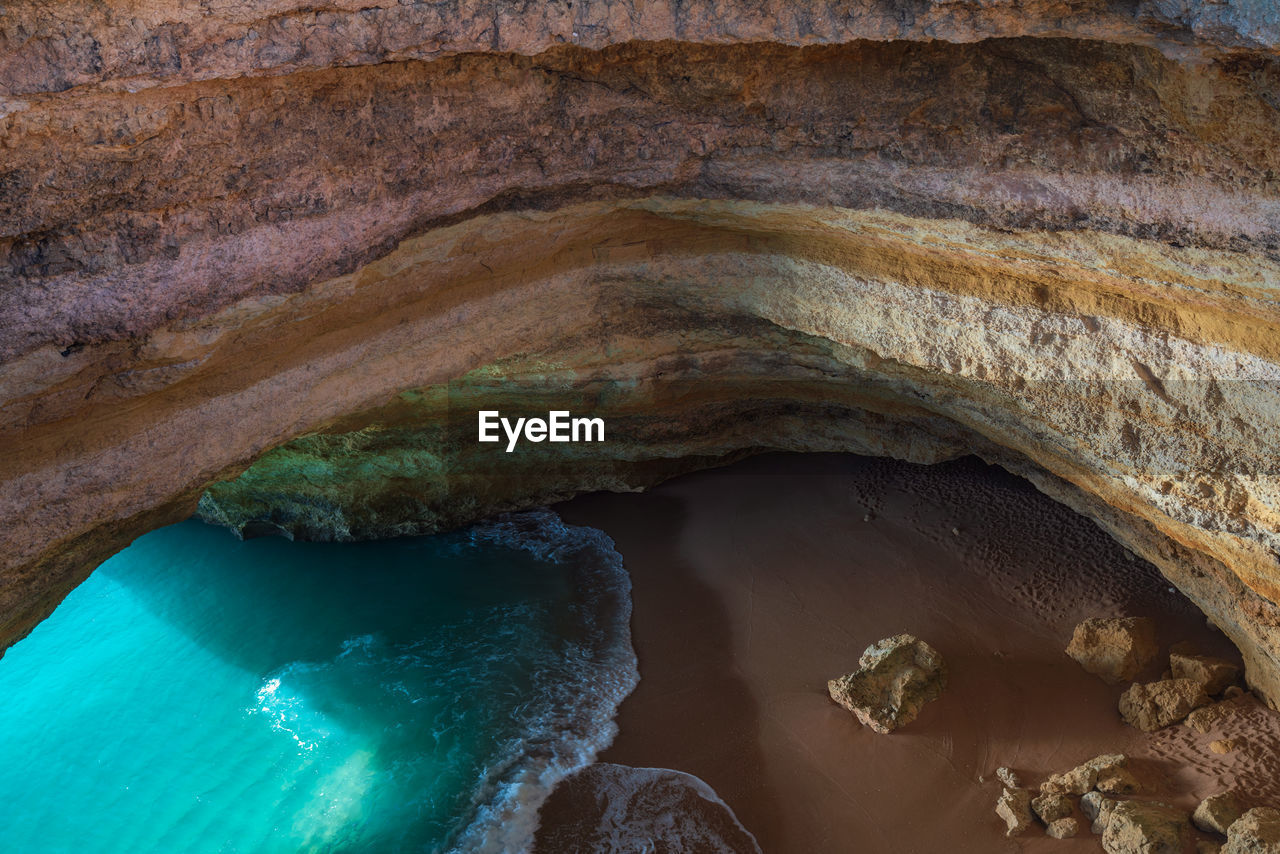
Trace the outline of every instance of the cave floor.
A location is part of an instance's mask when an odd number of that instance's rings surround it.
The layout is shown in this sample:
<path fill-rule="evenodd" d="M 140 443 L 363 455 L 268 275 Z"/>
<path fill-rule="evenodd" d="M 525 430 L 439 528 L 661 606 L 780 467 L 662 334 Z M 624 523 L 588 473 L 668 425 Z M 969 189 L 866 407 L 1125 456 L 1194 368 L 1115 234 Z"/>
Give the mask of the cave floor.
<path fill-rule="evenodd" d="M 1150 797 L 1192 810 L 1200 798 L 1233 787 L 1252 803 L 1280 804 L 1280 715 L 1251 702 L 1222 729 L 1202 735 L 1180 724 L 1150 735 L 1122 725 L 1116 707 L 1122 690 L 1086 673 L 1063 653 L 1075 624 L 1086 617 L 1131 615 L 1155 617 L 1162 647 L 1189 640 L 1207 654 L 1237 656 L 1229 642 L 1149 564 L 1133 557 L 1090 522 L 1004 471 L 970 459 L 929 467 L 858 457 L 769 455 L 675 480 L 643 494 L 588 495 L 557 507 L 567 522 L 598 527 L 614 538 L 634 581 L 633 633 L 643 679 L 619 712 L 620 734 L 601 761 L 688 771 L 710 784 L 769 854 L 833 852 L 1099 851 L 1087 827 L 1073 840 L 1049 839 L 1038 826 L 1018 840 L 1007 840 L 995 811 L 997 766 L 1011 766 L 1030 786 L 1103 752 L 1127 752 Z M 826 697 L 826 680 L 854 669 L 865 646 L 904 631 L 935 645 L 950 666 L 949 688 L 915 722 L 886 737 L 864 728 Z M 543 809 L 544 832 L 564 824 L 577 808 L 568 785 Z M 1225 756 L 1210 752 L 1210 742 L 1233 734 L 1240 744 Z M 1167 662 L 1162 655 L 1139 679 L 1158 679 Z"/>

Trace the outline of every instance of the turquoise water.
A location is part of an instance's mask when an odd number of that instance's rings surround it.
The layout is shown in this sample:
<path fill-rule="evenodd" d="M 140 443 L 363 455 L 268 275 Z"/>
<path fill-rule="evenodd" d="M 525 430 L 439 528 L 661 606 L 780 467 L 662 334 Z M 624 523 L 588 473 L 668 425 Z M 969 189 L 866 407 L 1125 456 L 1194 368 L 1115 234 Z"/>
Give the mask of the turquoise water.
<path fill-rule="evenodd" d="M 517 515 L 455 535 L 358 544 L 291 543 L 277 538 L 238 542 L 225 531 L 191 521 L 150 533 L 104 564 L 28 637 L 0 659 L 0 851 L 28 854 L 371 852 L 518 851 L 528 843 L 540 801 L 557 778 L 586 763 L 614 736 L 613 712 L 638 679 L 629 637 L 629 583 L 610 541 L 596 530 L 565 527 L 553 513 Z"/>

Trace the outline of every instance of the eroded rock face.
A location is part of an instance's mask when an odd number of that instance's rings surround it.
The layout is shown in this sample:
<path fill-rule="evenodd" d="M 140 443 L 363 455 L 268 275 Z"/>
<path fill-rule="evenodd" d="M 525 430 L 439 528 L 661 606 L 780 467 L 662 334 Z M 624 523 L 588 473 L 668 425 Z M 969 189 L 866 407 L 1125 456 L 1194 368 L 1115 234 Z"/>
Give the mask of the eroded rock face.
<path fill-rule="evenodd" d="M 1222 848 L 1223 854 L 1280 854 L 1280 810 L 1267 807 L 1259 807 L 1250 810 L 1232 824 L 1227 831 L 1227 844 Z"/>
<path fill-rule="evenodd" d="M 913 721 L 927 703 L 938 698 L 946 686 L 947 668 L 939 653 L 926 643 L 908 634 L 902 634 L 878 642 L 868 647 L 860 657 L 857 671 L 830 681 L 828 685 L 829 694 L 835 702 L 852 713 L 861 723 L 884 735 Z"/>
<path fill-rule="evenodd" d="M 1266 3 L 1086 4 L 1066 15 L 1060 3 L 864 3 L 835 15 L 827 6 L 576 2 L 523 6 L 336 1 L 318 9 L 283 0 L 228 5 L 18 0 L 0 15 L 0 448 L 0 580 L 0 643 L 22 636 L 102 559 L 140 533 L 194 511 L 237 528 L 341 539 L 429 530 L 590 489 L 630 489 L 755 449 L 846 450 L 928 462 L 978 452 L 1082 511 L 1159 567 L 1240 645 L 1252 685 L 1280 698 L 1280 487 L 1276 469 L 1280 411 L 1280 167 L 1276 12 Z M 484 456 L 472 433 L 475 408 L 585 408 L 608 419 L 614 440 L 592 448 L 541 448 L 514 461 Z"/>
<path fill-rule="evenodd" d="M 483 3 L 467 0 L 447 6 L 398 0 L 334 0 L 320 9 L 299 0 L 267 0 L 235 6 L 187 3 L 145 5 L 71 0 L 52 7 L 37 0 L 16 0 L 0 27 L 2 95 L 28 95 L 92 83 L 126 80 L 188 81 L 246 74 L 277 74 L 301 69 L 447 57 L 455 54 L 488 52 L 534 54 L 565 43 L 597 49 L 629 41 L 750 42 L 808 45 L 842 42 L 854 37 L 882 40 L 938 39 L 961 42 L 993 37 L 1060 35 L 1158 46 L 1174 55 L 1211 55 L 1235 48 L 1274 49 L 1280 42 L 1280 16 L 1269 4 L 1239 0 L 1187 0 L 1174 4 L 1150 0 L 1129 4 L 1090 4 L 1065 17 L 1060 3 L 1049 0 L 1002 0 L 962 6 L 943 0 L 919 2 L 907 7 L 885 0 L 857 4 L 834 16 L 829 7 L 814 2 L 770 2 L 749 6 L 657 0 L 639 7 L 613 0 L 550 0 L 532 7 L 511 2 Z"/>
<path fill-rule="evenodd" d="M 1234 793 L 1224 792 L 1205 798 L 1197 807 L 1192 818 L 1194 825 L 1202 831 L 1226 835 L 1230 826 L 1243 815 L 1243 811 Z"/>

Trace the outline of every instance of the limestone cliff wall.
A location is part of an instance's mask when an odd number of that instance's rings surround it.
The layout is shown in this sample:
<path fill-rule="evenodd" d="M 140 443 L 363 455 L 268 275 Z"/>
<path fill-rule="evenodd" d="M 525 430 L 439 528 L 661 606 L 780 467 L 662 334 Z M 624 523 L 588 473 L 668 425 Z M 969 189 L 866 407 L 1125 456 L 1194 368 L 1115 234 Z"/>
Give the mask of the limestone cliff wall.
<path fill-rule="evenodd" d="M 1093 518 L 1159 567 L 1239 643 L 1258 689 L 1280 700 L 1280 300 L 1280 16 L 1265 2 L 872 2 L 833 6 L 579 3 L 567 4 L 242 4 L 8 3 L 0 14 L 0 493 L 0 640 L 20 638 L 103 558 L 141 532 L 194 511 L 243 530 L 348 537 L 437 529 L 491 512 L 597 488 L 624 489 L 759 449 L 850 450 L 931 462 L 972 451 L 1017 471 Z M 607 416 L 611 440 L 602 445 L 536 446 L 513 455 L 473 442 L 479 407 L 511 411 L 569 407 Z"/>
<path fill-rule="evenodd" d="M 837 4 L 800 0 L 766 0 L 749 3 L 655 0 L 450 0 L 428 3 L 415 0 L 332 0 L 321 5 L 300 0 L 257 0 L 241 4 L 208 0 L 13 0 L 0 18 L 0 95 L 9 96 L 58 91 L 85 84 L 113 83 L 125 88 L 248 75 L 288 73 L 304 69 L 433 59 L 468 53 L 538 54 L 558 45 L 570 44 L 597 50 L 626 42 L 775 43 L 796 46 L 844 43 L 854 39 L 971 42 L 995 37 L 1058 36 L 1150 46 L 1176 57 L 1204 57 L 1240 50 L 1274 51 L 1280 44 L 1280 11 L 1268 0 L 858 0 Z"/>

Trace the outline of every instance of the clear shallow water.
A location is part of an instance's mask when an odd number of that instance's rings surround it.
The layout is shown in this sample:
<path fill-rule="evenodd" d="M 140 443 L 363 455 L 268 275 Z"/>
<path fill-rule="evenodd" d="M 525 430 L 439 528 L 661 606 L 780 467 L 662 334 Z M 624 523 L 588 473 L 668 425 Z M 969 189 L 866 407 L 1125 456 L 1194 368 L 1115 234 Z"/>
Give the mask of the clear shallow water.
<path fill-rule="evenodd" d="M 589 761 L 614 735 L 613 713 L 638 680 L 629 634 L 629 582 L 609 539 L 593 529 L 566 527 L 550 512 L 517 515 L 452 536 L 356 544 L 308 544 L 269 538 L 240 543 L 224 531 L 191 521 L 153 532 L 104 564 L 28 637 L 0 659 L 0 850 L 26 854 L 144 852 L 330 852 L 517 851 L 530 840 L 538 805 L 556 779 Z"/>

